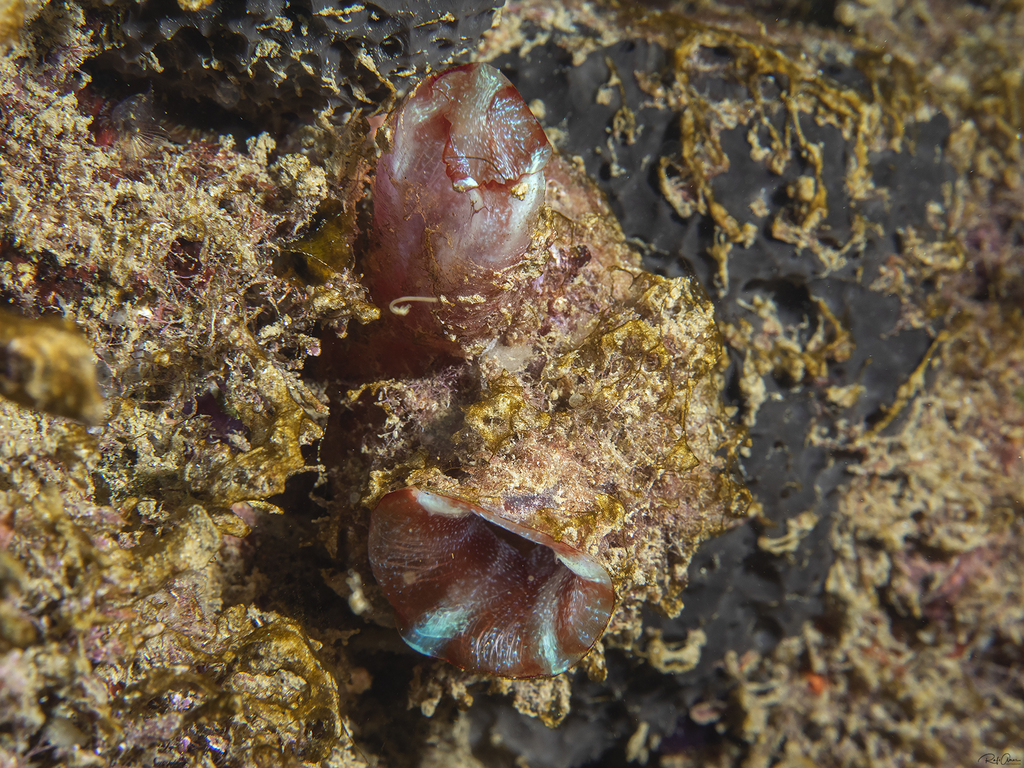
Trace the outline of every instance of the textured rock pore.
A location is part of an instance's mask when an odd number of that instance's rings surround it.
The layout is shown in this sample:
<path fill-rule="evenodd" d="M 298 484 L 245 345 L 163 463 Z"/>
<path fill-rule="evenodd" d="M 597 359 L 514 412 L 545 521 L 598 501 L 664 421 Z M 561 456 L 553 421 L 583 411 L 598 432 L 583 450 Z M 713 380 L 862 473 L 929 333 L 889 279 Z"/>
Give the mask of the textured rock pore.
<path fill-rule="evenodd" d="M 504 519 L 494 512 L 461 500 L 410 487 L 385 495 L 371 517 L 369 553 L 373 573 L 391 603 L 404 641 L 421 653 L 443 659 L 466 670 L 513 678 L 557 675 L 575 664 L 591 649 L 606 628 L 616 599 L 608 572 L 593 558 L 536 530 Z"/>

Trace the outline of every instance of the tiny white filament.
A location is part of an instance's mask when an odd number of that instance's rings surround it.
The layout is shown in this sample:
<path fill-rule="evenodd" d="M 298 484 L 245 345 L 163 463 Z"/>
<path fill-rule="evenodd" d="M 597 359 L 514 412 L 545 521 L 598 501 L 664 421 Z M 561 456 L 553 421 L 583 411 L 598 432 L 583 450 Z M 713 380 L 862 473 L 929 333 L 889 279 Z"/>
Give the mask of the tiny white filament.
<path fill-rule="evenodd" d="M 423 296 L 402 296 L 392 300 L 389 304 L 389 310 L 394 314 L 400 316 L 404 316 L 408 314 L 411 308 L 412 302 L 434 303 L 438 303 L 439 299 L 435 297 Z"/>

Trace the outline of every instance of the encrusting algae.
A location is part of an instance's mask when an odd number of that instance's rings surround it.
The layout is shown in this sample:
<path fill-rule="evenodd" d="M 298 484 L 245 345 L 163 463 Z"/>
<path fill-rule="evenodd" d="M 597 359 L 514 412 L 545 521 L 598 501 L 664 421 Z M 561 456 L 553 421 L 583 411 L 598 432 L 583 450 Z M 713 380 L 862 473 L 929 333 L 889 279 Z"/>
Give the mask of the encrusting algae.
<path fill-rule="evenodd" d="M 0 380 L 0 394 L 22 406 L 73 419 L 92 425 L 102 424 L 105 414 L 96 379 L 96 361 L 91 347 L 76 329 L 51 318 L 32 320 L 20 317 L 8 311 L 0 310 Z"/>

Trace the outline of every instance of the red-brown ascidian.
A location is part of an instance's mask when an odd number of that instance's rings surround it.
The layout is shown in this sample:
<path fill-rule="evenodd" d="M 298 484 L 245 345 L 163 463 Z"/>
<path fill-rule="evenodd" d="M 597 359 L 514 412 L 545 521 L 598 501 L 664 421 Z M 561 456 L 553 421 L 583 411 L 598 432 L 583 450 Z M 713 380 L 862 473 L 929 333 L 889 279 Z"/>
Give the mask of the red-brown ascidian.
<path fill-rule="evenodd" d="M 751 503 L 748 492 L 732 477 L 731 460 L 742 439 L 720 400 L 725 357 L 709 301 L 689 278 L 667 279 L 644 272 L 600 193 L 576 167 L 553 151 L 538 122 L 506 78 L 486 64 L 465 65 L 427 78 L 383 124 L 382 151 L 373 184 L 373 219 L 359 265 L 383 318 L 330 350 L 336 394 L 322 455 L 332 466 L 338 504 L 325 533 L 338 548 L 359 591 L 361 616 L 383 626 L 397 626 L 410 647 L 478 674 L 517 678 L 560 674 L 589 653 L 588 669 L 599 670 L 602 644 L 630 649 L 641 635 L 640 607 L 649 602 L 667 614 L 679 613 L 689 559 L 701 541 L 738 523 Z"/>
<path fill-rule="evenodd" d="M 395 610 L 396 622 L 406 643 L 419 652 L 445 660 L 462 668 L 509 678 L 526 678 L 557 675 L 577 663 L 595 644 L 607 626 L 616 598 L 609 573 L 593 558 L 539 532 L 510 522 L 499 513 L 456 499 L 408 487 L 384 496 L 371 517 L 369 556 L 375 578 Z"/>
<path fill-rule="evenodd" d="M 545 195 L 544 169 L 553 153 L 542 128 L 507 79 L 488 65 L 464 65 L 426 78 L 413 90 L 403 107 L 392 114 L 382 129 L 385 151 L 378 160 L 373 190 L 374 210 L 370 252 L 365 262 L 365 279 L 378 306 L 385 312 L 385 330 L 374 334 L 373 355 L 384 370 L 412 371 L 441 356 L 463 357 L 462 346 L 479 338 L 490 339 L 500 312 L 514 312 L 525 293 L 509 290 L 505 281 L 521 263 L 531 244 Z"/>

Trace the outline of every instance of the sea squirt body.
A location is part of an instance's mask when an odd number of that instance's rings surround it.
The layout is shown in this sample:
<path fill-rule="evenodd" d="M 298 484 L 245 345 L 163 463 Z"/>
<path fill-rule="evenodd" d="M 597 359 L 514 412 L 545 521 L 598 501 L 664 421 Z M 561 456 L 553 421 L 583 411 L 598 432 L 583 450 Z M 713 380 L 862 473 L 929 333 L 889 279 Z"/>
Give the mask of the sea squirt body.
<path fill-rule="evenodd" d="M 494 512 L 465 501 L 414 488 L 406 488 L 385 495 L 372 514 L 369 539 L 369 556 L 374 575 L 394 609 L 397 623 L 405 642 L 421 653 L 446 660 L 466 670 L 511 678 L 526 678 L 556 675 L 571 667 L 587 654 L 607 627 L 616 597 L 608 572 L 595 559 L 536 530 L 506 520 Z"/>
<path fill-rule="evenodd" d="M 385 123 L 386 150 L 379 159 L 374 183 L 372 244 L 366 266 L 366 277 L 376 304 L 402 315 L 399 334 L 427 347 L 494 335 L 493 308 L 487 301 L 503 291 L 498 273 L 516 265 L 528 249 L 545 193 L 544 168 L 552 153 L 544 131 L 517 91 L 501 73 L 486 64 L 466 64 L 425 78 Z"/>

